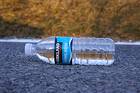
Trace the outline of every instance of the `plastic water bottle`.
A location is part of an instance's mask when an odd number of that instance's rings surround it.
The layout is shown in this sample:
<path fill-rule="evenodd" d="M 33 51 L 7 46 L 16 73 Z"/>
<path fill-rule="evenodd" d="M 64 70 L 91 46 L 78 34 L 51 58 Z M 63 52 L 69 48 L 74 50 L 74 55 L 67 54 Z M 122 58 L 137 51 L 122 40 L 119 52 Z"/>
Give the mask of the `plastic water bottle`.
<path fill-rule="evenodd" d="M 30 56 L 35 55 L 40 59 L 48 63 L 53 64 L 63 64 L 70 65 L 74 64 L 85 65 L 110 65 L 114 62 L 115 46 L 114 42 L 112 39 L 108 38 L 99 38 L 81 37 L 50 37 L 45 40 L 43 40 L 35 44 L 27 43 L 25 46 L 25 55 Z"/>

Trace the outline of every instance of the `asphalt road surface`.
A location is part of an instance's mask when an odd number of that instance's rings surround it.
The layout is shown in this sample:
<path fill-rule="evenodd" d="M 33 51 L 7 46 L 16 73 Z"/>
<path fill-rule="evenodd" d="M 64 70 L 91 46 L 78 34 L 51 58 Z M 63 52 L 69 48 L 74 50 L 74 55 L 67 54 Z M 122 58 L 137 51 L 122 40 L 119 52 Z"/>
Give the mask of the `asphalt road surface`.
<path fill-rule="evenodd" d="M 50 65 L 45 63 L 34 57 L 33 58 L 25 57 L 24 52 L 24 47 L 25 43 L 7 43 L 9 42 L 3 43 L 1 41 L 0 46 L 0 93 L 140 93 L 140 46 L 136 45 L 116 45 L 116 52 L 115 61 L 113 65 L 109 66 L 85 66 L 75 65 L 71 66 L 67 65 Z"/>

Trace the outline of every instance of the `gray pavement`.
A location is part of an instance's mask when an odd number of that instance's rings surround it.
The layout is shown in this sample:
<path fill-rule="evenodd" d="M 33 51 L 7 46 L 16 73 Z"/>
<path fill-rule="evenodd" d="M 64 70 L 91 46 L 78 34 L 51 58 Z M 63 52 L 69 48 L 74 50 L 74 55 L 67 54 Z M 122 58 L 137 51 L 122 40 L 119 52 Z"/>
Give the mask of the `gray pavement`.
<path fill-rule="evenodd" d="M 24 52 L 24 47 L 25 43 L 18 43 L 14 42 L 12 43 L 6 42 L 4 43 L 0 42 L 0 93 L 140 93 L 140 46 L 136 45 L 116 45 L 116 52 L 115 61 L 113 65 L 109 66 L 85 66 L 75 65 L 71 66 L 67 65 L 53 65 L 47 64 L 41 61 L 35 57 L 30 58 L 25 57 Z"/>

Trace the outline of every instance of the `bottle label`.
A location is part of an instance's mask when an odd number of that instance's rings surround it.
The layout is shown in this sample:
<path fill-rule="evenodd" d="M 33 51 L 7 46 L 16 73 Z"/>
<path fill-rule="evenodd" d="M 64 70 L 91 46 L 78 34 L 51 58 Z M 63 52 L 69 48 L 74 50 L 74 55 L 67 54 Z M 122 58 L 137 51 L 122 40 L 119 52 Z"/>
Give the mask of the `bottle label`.
<path fill-rule="evenodd" d="M 56 37 L 55 40 L 54 56 L 55 60 L 55 64 L 72 64 L 72 38 L 70 37 Z"/>

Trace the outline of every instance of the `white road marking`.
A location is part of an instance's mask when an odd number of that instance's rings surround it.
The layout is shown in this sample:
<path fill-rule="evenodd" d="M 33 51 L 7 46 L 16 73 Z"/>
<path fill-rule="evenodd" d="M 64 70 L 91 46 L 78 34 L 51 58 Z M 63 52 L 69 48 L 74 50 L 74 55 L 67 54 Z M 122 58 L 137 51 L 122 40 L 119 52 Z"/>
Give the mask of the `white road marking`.
<path fill-rule="evenodd" d="M 138 42 L 117 42 L 114 44 L 119 45 L 140 45 L 140 44 L 139 40 Z"/>
<path fill-rule="evenodd" d="M 27 43 L 25 42 L 33 43 L 41 41 L 41 39 L 0 39 L 0 42 L 18 42 Z"/>
<path fill-rule="evenodd" d="M 30 43 L 35 43 L 41 41 L 41 39 L 0 39 L 0 42 L 18 42 L 27 43 L 25 42 Z M 116 45 L 140 45 L 140 41 L 135 41 L 137 42 L 115 42 Z"/>

